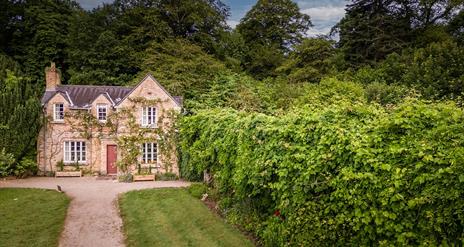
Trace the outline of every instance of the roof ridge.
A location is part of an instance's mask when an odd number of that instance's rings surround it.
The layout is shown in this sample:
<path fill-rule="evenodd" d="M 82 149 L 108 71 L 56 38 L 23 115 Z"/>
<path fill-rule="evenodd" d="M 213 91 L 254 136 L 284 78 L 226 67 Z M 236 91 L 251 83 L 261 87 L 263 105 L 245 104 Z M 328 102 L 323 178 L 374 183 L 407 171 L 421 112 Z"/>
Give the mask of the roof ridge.
<path fill-rule="evenodd" d="M 64 87 L 62 86 L 67 87 L 105 87 L 122 88 L 131 89 L 134 87 L 125 86 L 121 86 L 105 85 L 71 85 L 68 84 L 64 85 L 59 85 L 56 87 Z"/>

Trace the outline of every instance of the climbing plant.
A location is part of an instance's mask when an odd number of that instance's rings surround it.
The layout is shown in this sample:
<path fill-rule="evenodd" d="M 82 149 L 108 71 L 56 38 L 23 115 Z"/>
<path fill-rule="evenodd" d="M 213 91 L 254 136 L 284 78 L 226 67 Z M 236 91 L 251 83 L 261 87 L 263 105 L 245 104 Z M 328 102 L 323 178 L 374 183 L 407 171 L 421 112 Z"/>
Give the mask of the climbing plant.
<path fill-rule="evenodd" d="M 351 245 L 371 246 L 426 245 L 459 245 L 464 237 L 464 124 L 464 111 L 452 102 L 435 103 L 408 98 L 403 103 L 387 108 L 378 105 L 340 99 L 330 105 L 314 107 L 304 106 L 282 115 L 275 116 L 224 109 L 204 110 L 183 119 L 181 125 L 182 175 L 188 179 L 200 180 L 205 170 L 211 173 L 213 190 L 219 193 L 219 205 L 229 220 L 256 234 L 264 246 L 328 246 Z"/>
<path fill-rule="evenodd" d="M 158 149 L 165 172 L 173 172 L 173 165 L 176 161 L 177 123 L 180 113 L 175 110 L 163 110 L 157 113 L 157 123 L 155 128 L 142 126 L 135 113 L 134 109 L 146 106 L 153 106 L 158 109 L 162 109 L 161 104 L 166 102 L 166 100 L 155 99 L 151 100 L 141 97 L 133 97 L 128 98 L 130 105 L 123 107 L 119 107 L 109 113 L 105 122 L 99 121 L 96 116 L 89 111 L 76 111 L 67 113 L 66 118 L 72 129 L 82 137 L 88 140 L 95 138 L 98 140 L 103 137 L 113 138 L 117 144 L 120 155 L 117 164 L 120 169 L 120 173 L 125 174 L 131 172 L 131 168 L 135 167 L 139 162 L 139 158 L 141 155 L 141 147 L 144 142 L 156 142 L 158 145 Z"/>

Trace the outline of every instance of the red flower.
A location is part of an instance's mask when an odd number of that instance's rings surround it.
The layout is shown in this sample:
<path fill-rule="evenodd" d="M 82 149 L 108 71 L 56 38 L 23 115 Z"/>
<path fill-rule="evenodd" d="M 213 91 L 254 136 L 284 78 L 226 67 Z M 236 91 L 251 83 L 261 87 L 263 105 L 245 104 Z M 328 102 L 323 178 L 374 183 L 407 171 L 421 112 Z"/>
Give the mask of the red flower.
<path fill-rule="evenodd" d="M 277 217 L 281 220 L 284 221 L 285 219 L 285 217 L 281 215 L 281 213 L 279 209 L 277 209 L 274 213 L 273 215 L 276 217 Z"/>

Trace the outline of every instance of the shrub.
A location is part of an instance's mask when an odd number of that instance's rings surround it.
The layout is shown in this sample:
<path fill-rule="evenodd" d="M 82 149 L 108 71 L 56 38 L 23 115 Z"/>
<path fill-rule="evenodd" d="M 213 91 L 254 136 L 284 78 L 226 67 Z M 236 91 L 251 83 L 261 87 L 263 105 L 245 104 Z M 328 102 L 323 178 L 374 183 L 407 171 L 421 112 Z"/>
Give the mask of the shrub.
<path fill-rule="evenodd" d="M 315 246 L 354 245 L 434 245 L 459 243 L 464 237 L 464 118 L 464 112 L 452 102 L 434 103 L 413 99 L 407 99 L 401 103 L 388 109 L 358 101 L 342 101 L 326 106 L 297 109 L 284 115 L 272 116 L 263 114 L 238 112 L 233 110 L 214 110 L 200 111 L 195 115 L 183 118 L 181 126 L 182 174 L 188 174 L 187 178 L 199 179 L 205 169 L 213 175 L 213 184 L 225 200 L 221 205 L 225 207 L 226 214 L 256 234 L 264 245 Z"/>
<path fill-rule="evenodd" d="M 194 197 L 199 199 L 203 197 L 201 196 L 206 193 L 207 189 L 207 187 L 205 184 L 201 183 L 192 183 L 187 189 L 190 194 Z"/>
<path fill-rule="evenodd" d="M 131 173 L 125 173 L 127 174 L 122 174 L 118 176 L 118 181 L 120 182 L 124 182 L 128 183 L 133 182 L 133 177 Z"/>
<path fill-rule="evenodd" d="M 58 171 L 63 171 L 64 169 L 64 165 L 65 165 L 63 160 L 61 160 L 57 162 L 56 166 L 58 169 Z"/>
<path fill-rule="evenodd" d="M 24 178 L 28 176 L 34 175 L 37 173 L 38 169 L 37 164 L 33 161 L 27 158 L 25 158 L 15 167 L 14 172 L 15 176 L 20 178 Z"/>
<path fill-rule="evenodd" d="M 161 173 L 157 172 L 159 173 L 156 173 L 155 178 L 156 176 L 156 180 L 163 181 L 170 181 L 177 180 L 178 178 L 176 174 L 174 173 L 169 172 Z"/>
<path fill-rule="evenodd" d="M 15 161 L 14 157 L 12 154 L 6 153 L 5 149 L 1 149 L 3 150 L 0 150 L 0 177 L 4 177 L 10 175 L 13 168 L 14 167 L 12 167 Z"/>

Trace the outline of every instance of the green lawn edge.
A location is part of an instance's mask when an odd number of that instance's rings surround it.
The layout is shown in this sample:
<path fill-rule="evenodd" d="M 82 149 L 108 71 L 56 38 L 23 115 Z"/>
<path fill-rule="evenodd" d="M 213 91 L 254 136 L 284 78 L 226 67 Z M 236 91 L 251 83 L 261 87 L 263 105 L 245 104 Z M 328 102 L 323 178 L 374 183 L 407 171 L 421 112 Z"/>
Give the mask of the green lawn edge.
<path fill-rule="evenodd" d="M 210 211 L 204 203 L 190 195 L 185 188 L 159 188 L 157 189 L 146 189 L 127 192 L 119 196 L 118 203 L 121 216 L 123 220 L 123 230 L 125 238 L 125 242 L 127 246 L 218 246 L 231 247 L 238 246 L 243 247 L 250 246 L 254 246 L 252 242 L 235 227 L 226 223 L 223 219 L 216 214 Z"/>
<path fill-rule="evenodd" d="M 64 228 L 64 224 L 70 201 L 70 198 L 63 193 L 47 189 L 23 188 L 0 188 L 0 247 L 33 246 L 58 246 L 60 236 Z"/>

